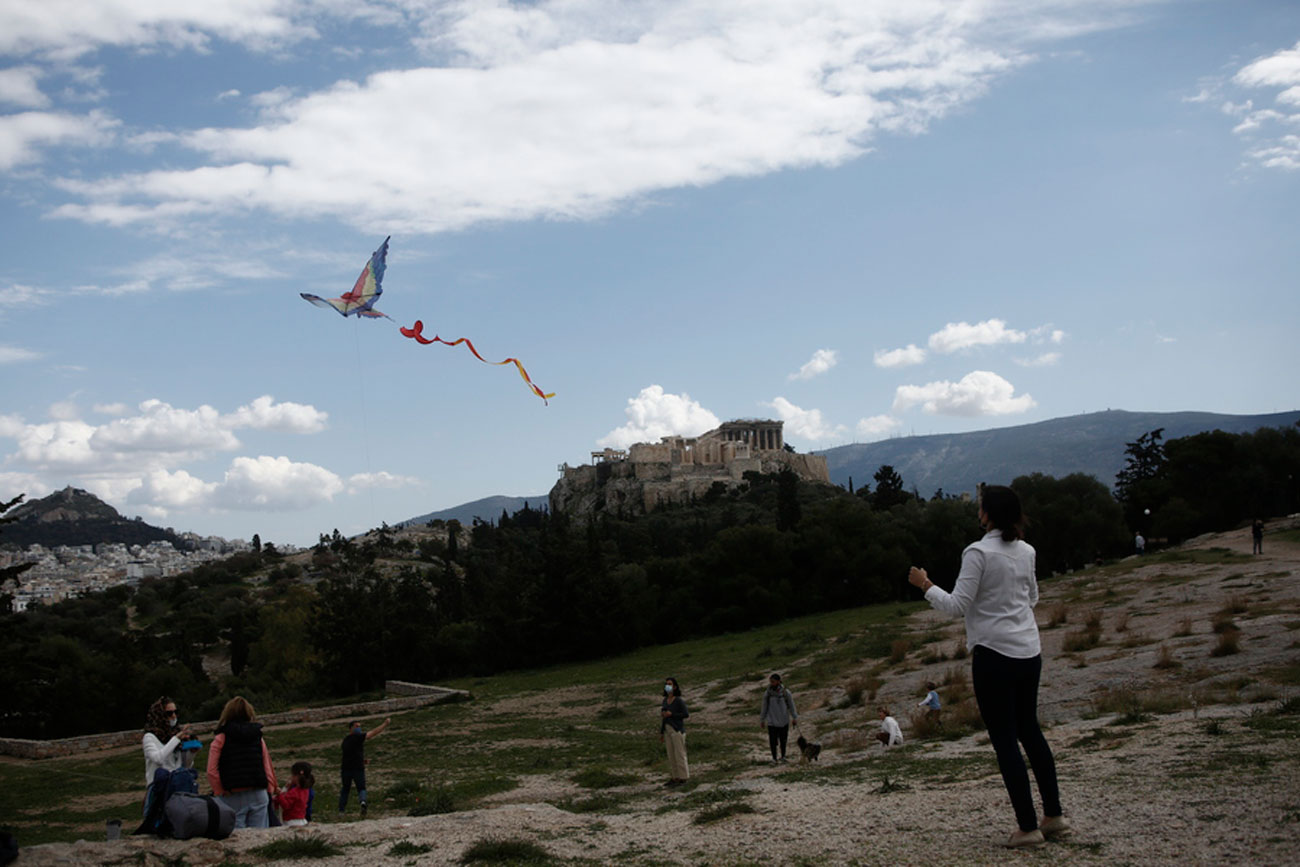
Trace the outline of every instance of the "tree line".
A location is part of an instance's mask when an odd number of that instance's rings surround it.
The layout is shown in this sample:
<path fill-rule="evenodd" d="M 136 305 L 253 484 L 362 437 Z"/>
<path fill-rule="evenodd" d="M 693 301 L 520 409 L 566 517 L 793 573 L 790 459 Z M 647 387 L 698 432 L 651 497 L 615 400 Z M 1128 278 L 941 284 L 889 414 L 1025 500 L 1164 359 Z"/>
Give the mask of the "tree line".
<path fill-rule="evenodd" d="M 925 565 L 933 581 L 951 589 L 964 547 L 980 536 L 973 499 L 939 492 L 926 499 L 887 466 L 856 491 L 802 482 L 792 474 L 747 474 L 740 489 L 717 485 L 698 500 L 634 518 L 600 515 L 585 523 L 530 508 L 464 527 L 453 520 L 417 543 L 382 529 L 360 540 L 322 535 L 306 566 L 287 561 L 269 545 L 170 579 L 157 579 L 15 614 L 0 599 L 0 688 L 8 699 L 0 715 L 0 735 L 51 737 L 138 726 L 147 703 L 163 692 L 182 701 L 188 719 L 214 718 L 227 696 L 239 691 L 265 710 L 374 692 L 388 679 L 432 681 L 604 656 L 707 634 L 742 630 L 809 613 L 917 597 L 905 580 L 909 565 Z M 1296 510 L 1294 478 L 1300 467 L 1300 429 L 1202 435 L 1163 442 L 1157 430 L 1128 445 L 1128 461 L 1113 490 L 1091 476 L 1023 476 L 1013 480 L 1029 519 L 1026 539 L 1037 548 L 1039 579 L 1129 553 L 1135 529 L 1176 540 L 1195 533 L 1232 527 L 1256 516 Z"/>

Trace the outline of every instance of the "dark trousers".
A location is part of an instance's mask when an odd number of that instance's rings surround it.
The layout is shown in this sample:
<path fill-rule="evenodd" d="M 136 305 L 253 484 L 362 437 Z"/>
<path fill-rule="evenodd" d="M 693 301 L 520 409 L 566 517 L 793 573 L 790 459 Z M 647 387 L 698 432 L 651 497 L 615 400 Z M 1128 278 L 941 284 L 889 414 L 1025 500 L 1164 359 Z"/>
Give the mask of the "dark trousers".
<path fill-rule="evenodd" d="M 1037 694 L 1042 664 L 1041 655 L 1028 659 L 1010 658 L 983 646 L 977 646 L 972 655 L 972 679 L 975 696 L 997 758 L 1002 777 L 1015 811 L 1019 827 L 1023 832 L 1038 828 L 1026 765 L 1020 750 L 1021 744 L 1032 767 L 1046 816 L 1062 815 L 1054 758 L 1039 725 L 1037 715 Z"/>
<path fill-rule="evenodd" d="M 338 810 L 343 813 L 347 805 L 350 789 L 355 782 L 360 803 L 366 804 L 366 787 L 365 772 L 364 767 L 359 769 L 342 768 L 341 787 Z"/>
<path fill-rule="evenodd" d="M 774 760 L 778 759 L 778 745 L 780 758 L 785 758 L 786 754 L 789 725 L 784 726 L 768 726 L 767 728 L 771 753 Z"/>

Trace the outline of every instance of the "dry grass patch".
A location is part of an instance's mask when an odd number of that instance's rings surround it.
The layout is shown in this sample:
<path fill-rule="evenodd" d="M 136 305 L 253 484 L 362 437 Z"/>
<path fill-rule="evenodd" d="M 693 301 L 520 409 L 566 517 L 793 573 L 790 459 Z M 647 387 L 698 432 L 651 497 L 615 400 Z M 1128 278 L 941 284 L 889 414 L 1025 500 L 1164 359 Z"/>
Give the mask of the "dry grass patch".
<path fill-rule="evenodd" d="M 1219 632 L 1218 639 L 1210 653 L 1211 657 L 1220 657 L 1240 653 L 1240 630 L 1233 628 L 1224 630 Z"/>
<path fill-rule="evenodd" d="M 1183 637 L 1192 635 L 1192 621 L 1190 616 L 1184 616 L 1179 622 L 1171 637 Z"/>
<path fill-rule="evenodd" d="M 1159 669 L 1170 669 L 1178 667 L 1182 664 L 1174 658 L 1171 648 L 1167 645 L 1162 644 L 1157 654 L 1156 660 L 1152 667 Z"/>
<path fill-rule="evenodd" d="M 1049 612 L 1049 620 L 1046 628 L 1055 628 L 1068 622 L 1069 607 L 1064 603 L 1058 603 L 1053 605 Z"/>

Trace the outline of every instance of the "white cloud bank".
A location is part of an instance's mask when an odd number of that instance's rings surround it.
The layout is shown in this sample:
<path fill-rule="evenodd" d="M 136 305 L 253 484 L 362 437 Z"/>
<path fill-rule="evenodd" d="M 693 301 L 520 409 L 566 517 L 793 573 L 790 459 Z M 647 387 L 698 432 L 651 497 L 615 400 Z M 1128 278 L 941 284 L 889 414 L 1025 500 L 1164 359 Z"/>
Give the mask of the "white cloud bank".
<path fill-rule="evenodd" d="M 926 350 L 909 343 L 906 347 L 892 350 L 879 350 L 874 353 L 873 361 L 877 367 L 887 368 L 910 366 L 922 363 L 926 357 Z"/>
<path fill-rule="evenodd" d="M 890 415 L 884 414 L 863 418 L 858 421 L 855 428 L 858 435 L 865 438 L 880 438 L 893 432 L 902 426 L 902 421 Z"/>
<path fill-rule="evenodd" d="M 629 398 L 625 410 L 628 421 L 596 441 L 599 446 L 623 449 L 640 442 L 657 442 L 664 436 L 696 436 L 716 427 L 721 423 L 718 417 L 685 394 L 666 393 L 660 385 L 649 385 L 633 398 Z"/>
<path fill-rule="evenodd" d="M 926 413 L 968 417 L 1013 414 L 1027 411 L 1037 404 L 1029 394 L 1014 396 L 1014 386 L 996 373 L 976 369 L 957 382 L 937 381 L 920 386 L 906 385 L 897 388 L 893 408 L 896 413 L 919 405 Z"/>
<path fill-rule="evenodd" d="M 0 474 L 0 498 L 26 492 L 38 496 L 72 481 L 105 498 L 137 505 L 150 516 L 164 518 L 173 510 L 283 511 L 304 509 L 331 500 L 346 489 L 408 485 L 415 480 L 383 472 L 355 475 L 346 485 L 335 473 L 323 467 L 282 456 L 233 457 L 220 481 L 204 481 L 180 465 L 241 448 L 236 430 L 247 429 L 292 434 L 312 434 L 325 429 L 327 414 L 307 404 L 280 402 L 265 394 L 225 415 L 207 404 L 194 409 L 178 408 L 156 398 L 141 402 L 133 413 L 121 404 L 95 404 L 93 412 L 114 417 L 103 424 L 86 423 L 74 401 L 60 401 L 49 406 L 50 422 L 30 423 L 15 415 L 0 415 L 0 438 L 13 439 L 17 447 L 3 459 L 6 472 Z"/>
<path fill-rule="evenodd" d="M 816 442 L 843 436 L 844 428 L 838 425 L 832 425 L 825 421 L 820 410 L 814 409 L 805 410 L 795 405 L 783 397 L 778 396 L 771 402 L 765 405 L 771 407 L 785 424 L 784 428 L 787 438 L 791 435 L 798 438 Z"/>
<path fill-rule="evenodd" d="M 1004 320 L 995 318 L 972 324 L 964 322 L 946 324 L 944 328 L 930 336 L 928 345 L 931 350 L 943 354 L 948 354 L 980 346 L 990 346 L 1002 344 L 1016 344 L 1025 342 L 1028 337 L 1026 332 L 1007 328 Z"/>
<path fill-rule="evenodd" d="M 828 349 L 817 349 L 810 360 L 803 365 L 797 372 L 789 375 L 788 380 L 808 380 L 828 371 L 837 364 L 837 351 Z"/>
<path fill-rule="evenodd" d="M 96 110 L 86 115 L 75 115 L 66 113 L 30 111 L 0 116 L 0 171 L 6 171 L 23 164 L 35 162 L 41 159 L 43 148 L 59 145 L 73 145 L 86 146 L 102 144 L 109 141 L 116 122 L 100 111 Z"/>
<path fill-rule="evenodd" d="M 355 19 L 348 26 L 390 27 L 447 65 L 389 70 L 261 104 L 257 125 L 179 131 L 176 141 L 195 155 L 192 164 L 113 177 L 64 178 L 60 186 L 75 199 L 54 210 L 57 216 L 110 224 L 175 220 L 202 214 L 240 215 L 256 209 L 287 217 L 330 216 L 362 227 L 381 222 L 393 231 L 438 233 L 484 221 L 595 217 L 648 193 L 795 168 L 838 165 L 865 152 L 879 133 L 919 133 L 936 119 L 980 97 L 999 75 L 1030 61 L 1037 46 L 1126 22 L 1135 0 L 952 3 L 935 0 L 628 0 L 612 7 L 608 0 L 431 3 L 371 2 L 310 4 L 288 0 L 243 0 L 239 3 L 132 3 L 125 0 L 47 0 L 0 6 L 0 52 L 22 56 L 34 51 L 79 54 L 100 45 L 201 49 L 219 38 L 257 47 L 317 35 L 328 17 Z M 9 161 L 33 159 L 36 138 L 10 148 Z"/>
<path fill-rule="evenodd" d="M 1294 46 L 1257 59 L 1238 70 L 1229 81 L 1212 80 L 1201 88 L 1197 95 L 1183 100 L 1197 103 L 1220 102 L 1219 110 L 1237 121 L 1231 132 L 1250 142 L 1245 152 L 1246 161 L 1265 168 L 1292 171 L 1300 170 L 1300 135 L 1295 132 L 1300 123 L 1300 41 Z M 1238 88 L 1242 99 L 1223 98 L 1223 94 L 1232 87 Z M 1273 91 L 1271 104 L 1256 105 L 1256 98 L 1267 99 L 1263 91 Z"/>

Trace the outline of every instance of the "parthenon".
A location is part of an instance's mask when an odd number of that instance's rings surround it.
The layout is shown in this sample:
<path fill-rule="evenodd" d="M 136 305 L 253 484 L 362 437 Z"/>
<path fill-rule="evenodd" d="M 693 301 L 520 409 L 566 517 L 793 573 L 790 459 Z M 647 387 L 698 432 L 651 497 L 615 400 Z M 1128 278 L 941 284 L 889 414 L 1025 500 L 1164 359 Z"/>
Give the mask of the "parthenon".
<path fill-rule="evenodd" d="M 653 443 L 634 443 L 627 450 L 611 448 L 591 452 L 591 465 L 573 467 L 560 465 L 561 478 L 550 494 L 552 510 L 582 514 L 608 509 L 624 514 L 649 511 L 665 503 L 686 502 L 709 491 L 717 483 L 731 489 L 742 484 L 745 472 L 773 473 L 788 468 L 805 480 L 829 483 L 828 467 L 823 456 L 796 453 L 784 444 L 783 421 L 766 419 L 735 419 L 694 437 L 668 435 Z"/>

